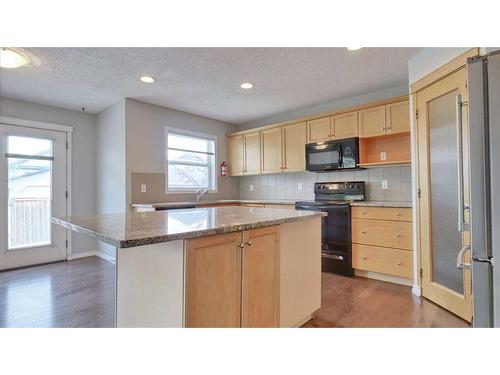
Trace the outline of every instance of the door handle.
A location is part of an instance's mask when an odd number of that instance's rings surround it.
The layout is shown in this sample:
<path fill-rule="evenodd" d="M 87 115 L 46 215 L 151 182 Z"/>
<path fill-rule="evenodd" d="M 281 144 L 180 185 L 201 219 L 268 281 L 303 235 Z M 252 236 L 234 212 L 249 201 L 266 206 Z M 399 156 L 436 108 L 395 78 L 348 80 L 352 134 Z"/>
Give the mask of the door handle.
<path fill-rule="evenodd" d="M 470 245 L 465 245 L 460 251 L 457 256 L 457 268 L 462 270 L 471 269 L 471 264 L 469 263 L 464 263 L 464 256 L 467 251 L 470 250 Z"/>
<path fill-rule="evenodd" d="M 456 129 L 457 133 L 456 137 L 457 147 L 457 167 L 458 189 L 458 232 L 463 232 L 464 228 L 464 213 L 463 172 L 463 153 L 462 130 L 462 105 L 461 96 L 459 93 L 456 97 Z"/>

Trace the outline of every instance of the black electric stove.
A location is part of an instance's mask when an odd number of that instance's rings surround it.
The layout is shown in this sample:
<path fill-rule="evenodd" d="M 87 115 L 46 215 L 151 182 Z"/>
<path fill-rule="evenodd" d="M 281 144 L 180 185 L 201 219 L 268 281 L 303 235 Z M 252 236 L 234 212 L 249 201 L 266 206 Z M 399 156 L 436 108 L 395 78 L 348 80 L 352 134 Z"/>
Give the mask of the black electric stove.
<path fill-rule="evenodd" d="M 299 210 L 313 210 L 326 212 L 328 215 L 322 218 L 322 238 L 321 242 L 322 260 L 322 271 L 334 273 L 352 277 L 354 273 L 352 266 L 351 223 L 351 213 L 350 202 L 364 200 L 365 198 L 365 184 L 362 180 L 352 182 L 331 182 L 315 183 L 314 189 L 315 197 L 315 201 L 304 201 L 296 202 L 295 208 Z"/>

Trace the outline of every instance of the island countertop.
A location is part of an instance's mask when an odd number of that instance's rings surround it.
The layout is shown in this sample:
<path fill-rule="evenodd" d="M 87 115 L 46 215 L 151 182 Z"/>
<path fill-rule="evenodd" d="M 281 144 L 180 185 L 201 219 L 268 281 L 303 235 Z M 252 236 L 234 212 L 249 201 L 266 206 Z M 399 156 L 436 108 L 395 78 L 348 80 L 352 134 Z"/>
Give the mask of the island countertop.
<path fill-rule="evenodd" d="M 246 230 L 262 227 L 282 224 L 288 222 L 303 220 L 326 216 L 326 213 L 317 211 L 301 211 L 270 208 L 254 208 L 234 206 L 202 208 L 114 214 L 108 214 L 80 217 L 76 216 L 63 219 L 52 217 L 50 222 L 89 236 L 119 248 L 127 248 L 171 241 Z"/>

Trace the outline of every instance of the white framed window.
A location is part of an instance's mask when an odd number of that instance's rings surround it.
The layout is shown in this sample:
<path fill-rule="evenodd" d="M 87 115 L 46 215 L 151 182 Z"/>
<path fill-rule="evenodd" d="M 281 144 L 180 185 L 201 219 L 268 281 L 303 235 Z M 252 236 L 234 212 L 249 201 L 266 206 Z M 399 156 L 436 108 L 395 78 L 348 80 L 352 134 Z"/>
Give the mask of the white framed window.
<path fill-rule="evenodd" d="M 165 127 L 165 140 L 166 148 L 165 152 L 166 166 L 166 193 L 177 192 L 193 192 L 199 189 L 206 189 L 210 192 L 217 192 L 216 163 L 216 136 L 204 134 L 178 129 Z"/>

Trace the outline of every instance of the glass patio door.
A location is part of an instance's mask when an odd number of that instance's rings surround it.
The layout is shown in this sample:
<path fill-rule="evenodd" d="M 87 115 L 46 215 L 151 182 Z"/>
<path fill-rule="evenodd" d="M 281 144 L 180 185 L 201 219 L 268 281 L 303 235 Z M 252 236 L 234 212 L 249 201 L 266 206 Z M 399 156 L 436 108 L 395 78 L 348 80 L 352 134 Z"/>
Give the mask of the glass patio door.
<path fill-rule="evenodd" d="M 457 257 L 463 255 L 465 259 L 470 258 L 470 233 L 468 227 L 468 211 L 469 195 L 467 161 L 468 157 L 467 142 L 467 113 L 466 70 L 463 68 L 417 93 L 418 122 L 419 186 L 421 195 L 420 202 L 420 239 L 422 278 L 422 295 L 466 320 L 471 321 L 471 280 L 470 270 L 457 269 Z"/>
<path fill-rule="evenodd" d="M 18 126 L 0 124 L 0 229 L 0 269 L 7 269 L 62 260 L 66 259 L 66 231 L 50 223 L 50 216 L 66 216 L 66 133 Z"/>

